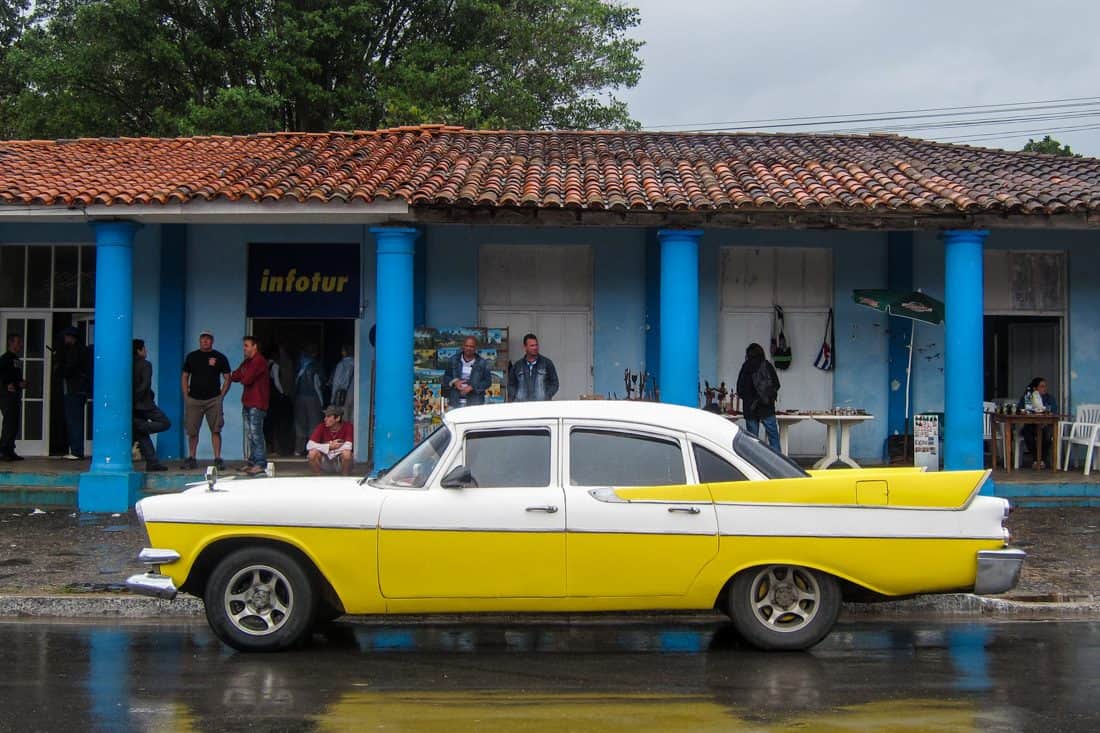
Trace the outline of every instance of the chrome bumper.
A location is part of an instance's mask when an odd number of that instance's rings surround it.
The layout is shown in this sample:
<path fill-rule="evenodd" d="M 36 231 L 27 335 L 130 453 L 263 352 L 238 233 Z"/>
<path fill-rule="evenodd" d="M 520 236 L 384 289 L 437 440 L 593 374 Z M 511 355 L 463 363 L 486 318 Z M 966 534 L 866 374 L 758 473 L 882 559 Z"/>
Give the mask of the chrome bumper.
<path fill-rule="evenodd" d="M 153 572 L 130 576 L 126 582 L 127 588 L 134 593 L 169 600 L 174 599 L 178 591 L 170 577 Z"/>
<path fill-rule="evenodd" d="M 151 566 L 150 572 L 130 576 L 126 582 L 127 588 L 134 593 L 168 600 L 172 600 L 179 592 L 170 578 L 159 573 L 159 565 L 172 563 L 178 561 L 180 557 L 178 553 L 172 550 L 153 548 L 143 548 L 138 555 L 138 561 Z"/>
<path fill-rule="evenodd" d="M 1018 549 L 1005 549 L 1003 550 L 983 550 L 978 552 L 977 563 L 977 575 L 973 592 L 979 595 L 986 595 L 1003 593 L 1015 587 L 1018 583 L 1023 563 L 1026 557 L 1026 552 Z"/>

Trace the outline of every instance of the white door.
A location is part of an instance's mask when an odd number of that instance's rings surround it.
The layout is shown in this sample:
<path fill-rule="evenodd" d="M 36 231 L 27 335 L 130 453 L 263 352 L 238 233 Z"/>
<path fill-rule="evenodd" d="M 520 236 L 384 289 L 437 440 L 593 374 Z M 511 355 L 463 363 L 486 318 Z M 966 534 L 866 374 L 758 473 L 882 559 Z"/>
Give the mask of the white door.
<path fill-rule="evenodd" d="M 479 255 L 479 325 L 509 329 L 509 359 L 514 362 L 523 355 L 523 335 L 533 332 L 539 339 L 540 353 L 554 362 L 558 374 L 560 386 L 556 399 L 574 399 L 593 391 L 592 300 L 592 267 L 591 248 L 584 246 L 482 245 Z"/>
<path fill-rule="evenodd" d="M 20 426 L 16 442 L 16 452 L 28 456 L 48 455 L 49 434 L 51 353 L 47 346 L 48 325 L 51 315 L 47 312 L 21 312 L 2 316 L 0 327 L 4 336 L 4 351 L 9 336 L 17 334 L 23 336 L 24 347 L 22 355 L 23 373 L 27 386 L 23 394 Z"/>
<path fill-rule="evenodd" d="M 781 385 L 777 401 L 777 410 L 824 410 L 832 407 L 833 385 L 832 371 L 823 371 L 813 366 L 824 332 L 828 311 L 792 311 L 785 308 L 786 336 L 792 349 L 793 359 L 790 368 L 777 371 Z M 735 390 L 737 377 L 745 355 L 745 350 L 750 343 L 757 342 L 769 353 L 772 322 L 772 312 L 727 312 L 721 313 L 719 354 L 721 371 L 719 379 Z M 798 456 L 820 456 L 825 454 L 826 427 L 814 421 L 804 420 L 794 425 L 790 432 L 790 454 Z"/>
<path fill-rule="evenodd" d="M 1059 325 L 1054 323 L 1015 323 L 1008 326 L 1008 394 L 1016 399 L 1021 395 L 1034 377 L 1042 377 L 1046 380 L 1049 394 L 1056 397 L 1060 394 L 1059 366 L 1060 342 Z M 1058 407 L 1066 407 L 1060 403 Z"/>

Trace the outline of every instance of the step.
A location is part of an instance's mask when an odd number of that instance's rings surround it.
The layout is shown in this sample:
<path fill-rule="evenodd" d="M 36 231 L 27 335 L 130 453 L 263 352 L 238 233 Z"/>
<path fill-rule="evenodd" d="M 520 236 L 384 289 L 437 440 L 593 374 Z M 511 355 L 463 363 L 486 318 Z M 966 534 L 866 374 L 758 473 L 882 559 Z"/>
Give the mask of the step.
<path fill-rule="evenodd" d="M 0 509 L 75 509 L 77 505 L 77 489 L 75 485 L 67 486 L 13 485 L 4 483 L 0 485 Z"/>

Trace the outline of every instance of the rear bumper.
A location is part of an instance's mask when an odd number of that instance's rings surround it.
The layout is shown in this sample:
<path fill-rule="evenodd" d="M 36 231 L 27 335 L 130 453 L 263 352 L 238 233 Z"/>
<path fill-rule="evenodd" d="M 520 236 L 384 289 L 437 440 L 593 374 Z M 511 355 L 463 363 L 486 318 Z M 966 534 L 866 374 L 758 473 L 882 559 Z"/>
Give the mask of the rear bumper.
<path fill-rule="evenodd" d="M 1015 587 L 1018 583 L 1023 563 L 1026 558 L 1026 553 L 1018 549 L 1005 549 L 1003 550 L 983 550 L 978 552 L 977 561 L 977 575 L 973 593 L 980 595 L 986 595 L 1003 593 Z"/>
<path fill-rule="evenodd" d="M 130 576 L 126 582 L 127 588 L 134 593 L 169 600 L 174 599 L 178 592 L 171 578 L 154 572 Z"/>

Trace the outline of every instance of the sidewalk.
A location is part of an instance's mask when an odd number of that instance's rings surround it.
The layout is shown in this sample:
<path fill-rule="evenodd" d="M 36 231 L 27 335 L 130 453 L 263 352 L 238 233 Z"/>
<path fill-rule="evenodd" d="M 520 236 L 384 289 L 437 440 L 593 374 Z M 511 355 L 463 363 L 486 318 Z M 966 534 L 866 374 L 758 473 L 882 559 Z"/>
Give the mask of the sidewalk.
<path fill-rule="evenodd" d="M 201 613 L 201 603 L 187 595 L 169 603 L 129 594 L 124 587 L 125 578 L 146 569 L 135 561 L 137 553 L 147 542 L 135 515 L 77 515 L 68 511 L 4 510 L 0 517 L 0 616 L 83 617 L 147 617 L 193 615 Z M 1100 507 L 1045 507 L 1016 509 L 1008 522 L 1014 545 L 1029 553 L 1018 588 L 1006 595 L 980 599 L 970 595 L 930 596 L 886 604 L 850 604 L 847 613 L 895 614 L 908 613 L 1026 615 L 1033 616 L 1100 615 Z"/>

